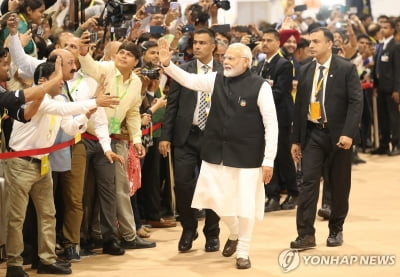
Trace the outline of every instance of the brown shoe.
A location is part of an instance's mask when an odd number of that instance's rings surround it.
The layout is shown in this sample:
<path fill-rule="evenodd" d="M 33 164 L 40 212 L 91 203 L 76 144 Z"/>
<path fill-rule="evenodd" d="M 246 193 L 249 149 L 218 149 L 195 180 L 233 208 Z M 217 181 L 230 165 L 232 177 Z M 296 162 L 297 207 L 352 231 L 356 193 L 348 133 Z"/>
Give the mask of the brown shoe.
<path fill-rule="evenodd" d="M 245 259 L 246 258 L 237 258 L 236 261 L 236 265 L 237 269 L 249 269 L 251 267 L 251 263 L 249 258 Z"/>
<path fill-rule="evenodd" d="M 222 254 L 225 257 L 229 257 L 233 255 L 236 251 L 236 249 L 238 244 L 238 240 L 232 240 L 228 239 L 225 244 Z"/>
<path fill-rule="evenodd" d="M 148 220 L 147 219 L 146 224 L 148 224 L 152 226 L 154 228 L 167 228 L 176 227 L 177 223 L 173 221 L 167 221 L 163 219 L 158 220 L 160 221 Z"/>

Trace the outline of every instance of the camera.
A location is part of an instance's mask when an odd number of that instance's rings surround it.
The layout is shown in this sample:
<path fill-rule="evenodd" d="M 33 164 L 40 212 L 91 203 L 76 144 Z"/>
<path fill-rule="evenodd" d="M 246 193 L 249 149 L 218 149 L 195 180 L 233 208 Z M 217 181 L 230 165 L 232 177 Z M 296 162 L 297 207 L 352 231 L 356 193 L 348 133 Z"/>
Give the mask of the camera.
<path fill-rule="evenodd" d="M 159 79 L 160 75 L 159 70 L 161 69 L 159 68 L 144 68 L 141 70 L 141 74 L 148 77 L 148 78 L 152 80 L 156 80 Z"/>
<path fill-rule="evenodd" d="M 161 12 L 161 7 L 159 6 L 154 6 L 150 5 L 146 7 L 145 8 L 145 12 L 148 14 L 160 14 Z"/>
<path fill-rule="evenodd" d="M 219 8 L 223 9 L 224 10 L 229 10 L 230 8 L 230 2 L 227 0 L 214 0 L 214 4 Z"/>
<path fill-rule="evenodd" d="M 180 53 L 174 53 L 172 56 L 171 60 L 174 64 L 178 64 L 179 65 L 185 62 L 184 59 L 184 53 L 178 52 Z"/>
<path fill-rule="evenodd" d="M 119 1 L 108 1 L 105 8 L 107 13 L 105 19 L 102 18 L 102 15 L 98 20 L 98 25 L 101 26 L 111 24 L 112 27 L 117 27 L 121 26 L 124 21 L 129 20 L 133 17 L 132 16 L 136 13 L 136 4 L 126 3 Z"/>
<path fill-rule="evenodd" d="M 187 32 L 191 33 L 195 31 L 195 29 L 194 25 L 190 24 L 186 25 L 185 25 L 181 27 L 181 32 L 183 33 L 187 33 Z"/>
<path fill-rule="evenodd" d="M 250 44 L 254 44 L 258 41 L 258 37 L 256 35 L 252 35 L 250 38 Z"/>

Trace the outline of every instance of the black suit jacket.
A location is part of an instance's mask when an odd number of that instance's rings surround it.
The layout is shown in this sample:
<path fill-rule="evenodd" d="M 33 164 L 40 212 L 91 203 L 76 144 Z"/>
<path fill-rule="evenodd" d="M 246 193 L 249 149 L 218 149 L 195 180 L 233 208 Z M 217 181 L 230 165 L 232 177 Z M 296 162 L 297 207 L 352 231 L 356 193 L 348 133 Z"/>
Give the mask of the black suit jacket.
<path fill-rule="evenodd" d="M 197 103 L 197 92 L 194 91 L 182 86 L 175 81 L 172 81 L 170 85 L 170 91 L 168 95 L 166 108 L 163 123 L 160 141 L 170 141 L 176 146 L 181 146 L 185 143 L 189 135 L 193 120 L 195 108 Z M 197 73 L 197 60 L 192 60 L 182 65 L 181 68 L 190 73 Z M 213 71 L 217 71 L 222 72 L 223 70 L 222 64 L 214 60 L 213 63 Z"/>
<path fill-rule="evenodd" d="M 363 107 L 363 96 L 358 74 L 355 65 L 336 55 L 333 55 L 329 69 L 325 92 L 325 107 L 329 131 L 333 145 L 337 143 L 340 136 L 347 136 L 352 138 L 356 135 L 361 118 Z M 302 148 L 304 148 L 306 140 L 307 124 L 310 100 L 311 97 L 316 61 L 312 61 L 301 68 L 298 86 L 293 123 L 292 142 L 301 144 Z"/>
<path fill-rule="evenodd" d="M 379 64 L 379 72 L 376 72 L 379 74 L 378 85 L 378 89 L 380 93 L 391 94 L 395 91 L 400 93 L 400 44 L 397 43 L 394 38 L 387 44 L 387 45 L 385 50 L 382 51 L 382 55 L 376 59 L 380 59 Z M 383 57 L 387 57 L 387 61 Z"/>
<path fill-rule="evenodd" d="M 279 126 L 289 126 L 292 122 L 294 103 L 291 94 L 292 89 L 293 73 L 293 65 L 286 59 L 282 57 L 277 54 L 271 61 L 269 66 L 270 68 L 269 74 L 271 79 L 273 82 L 272 90 L 276 109 Z M 264 60 L 262 60 L 253 71 L 261 77 L 261 71 L 263 70 Z"/>

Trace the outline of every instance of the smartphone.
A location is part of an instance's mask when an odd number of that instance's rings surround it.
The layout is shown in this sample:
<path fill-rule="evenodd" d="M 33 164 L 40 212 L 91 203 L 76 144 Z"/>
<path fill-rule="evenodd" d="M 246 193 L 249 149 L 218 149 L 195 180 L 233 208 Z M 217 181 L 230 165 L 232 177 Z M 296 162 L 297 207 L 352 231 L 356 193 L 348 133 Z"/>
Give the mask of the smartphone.
<path fill-rule="evenodd" d="M 193 33 L 195 30 L 195 26 L 191 24 L 187 24 L 189 25 L 185 25 L 181 27 L 181 32 L 184 33 Z"/>
<path fill-rule="evenodd" d="M 90 32 L 90 43 L 96 43 L 97 41 L 97 32 Z"/>
<path fill-rule="evenodd" d="M 44 31 L 42 26 L 41 25 L 39 26 L 38 27 L 36 31 L 36 34 L 41 37 L 43 35 Z"/>
<path fill-rule="evenodd" d="M 160 26 L 150 26 L 150 33 L 155 34 L 166 34 L 166 29 L 164 27 Z"/>
<path fill-rule="evenodd" d="M 307 5 L 298 5 L 294 7 L 294 11 L 297 12 L 301 12 L 305 10 L 307 10 Z"/>
<path fill-rule="evenodd" d="M 154 6 L 150 5 L 145 8 L 145 12 L 148 14 L 160 14 L 161 12 L 161 7 L 159 6 Z"/>
<path fill-rule="evenodd" d="M 226 33 L 230 32 L 230 24 L 219 24 L 221 25 L 216 25 L 212 26 L 212 29 L 215 31 L 213 32 L 220 33 Z"/>

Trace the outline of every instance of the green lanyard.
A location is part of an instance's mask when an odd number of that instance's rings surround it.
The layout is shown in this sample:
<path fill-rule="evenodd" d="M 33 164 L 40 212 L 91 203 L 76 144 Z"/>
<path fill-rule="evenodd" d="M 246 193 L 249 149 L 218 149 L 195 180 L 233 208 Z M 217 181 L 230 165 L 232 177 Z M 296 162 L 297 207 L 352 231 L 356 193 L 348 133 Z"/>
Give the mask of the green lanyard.
<path fill-rule="evenodd" d="M 83 78 L 83 77 L 81 74 L 78 79 L 75 83 L 71 90 L 70 91 L 71 94 L 75 91 L 80 84 Z"/>
<path fill-rule="evenodd" d="M 116 93 L 118 98 L 119 96 L 119 100 L 122 101 L 125 96 L 126 96 L 128 89 L 130 85 L 130 81 L 129 83 L 125 90 L 121 96 L 120 98 L 119 95 L 119 87 L 120 75 L 118 76 L 116 76 Z"/>
<path fill-rule="evenodd" d="M 23 14 L 21 13 L 19 13 L 19 16 L 24 23 L 28 25 L 27 21 Z"/>

